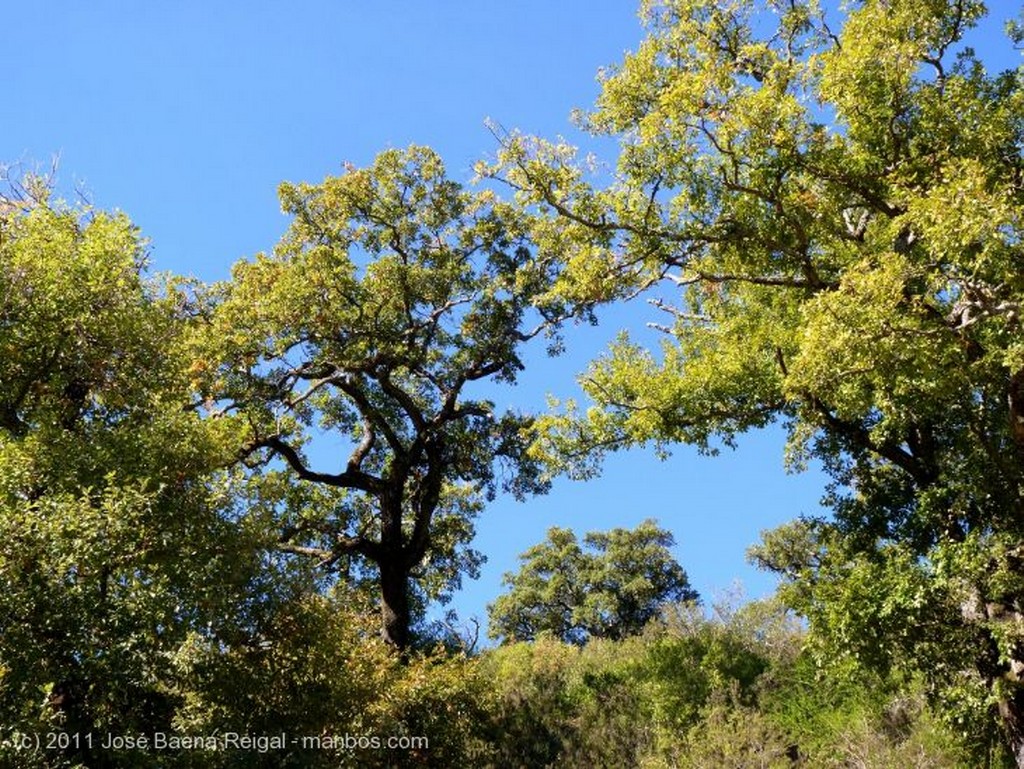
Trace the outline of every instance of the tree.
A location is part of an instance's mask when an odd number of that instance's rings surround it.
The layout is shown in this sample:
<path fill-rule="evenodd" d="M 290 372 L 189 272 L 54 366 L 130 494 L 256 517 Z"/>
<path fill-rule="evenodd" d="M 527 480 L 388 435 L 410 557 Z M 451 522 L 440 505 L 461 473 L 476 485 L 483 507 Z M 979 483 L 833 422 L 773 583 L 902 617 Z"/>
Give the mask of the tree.
<path fill-rule="evenodd" d="M 238 454 L 257 471 L 257 483 L 278 489 L 263 501 L 269 524 L 279 527 L 281 550 L 318 559 L 323 566 L 379 581 L 383 636 L 400 649 L 410 644 L 411 590 L 417 584 L 425 597 L 436 597 L 476 570 L 480 556 L 464 547 L 472 535 L 472 520 L 483 502 L 502 488 L 518 496 L 546 489 L 536 464 L 526 457 L 522 432 L 530 417 L 510 412 L 499 415 L 483 396 L 483 382 L 512 383 L 521 367 L 520 348 L 527 340 L 554 329 L 568 305 L 548 296 L 554 262 L 532 251 L 517 217 L 488 191 L 470 193 L 446 177 L 440 158 L 427 148 L 383 151 L 368 169 L 351 169 L 318 185 L 281 185 L 282 205 L 295 221 L 275 252 L 237 265 L 216 304 L 192 369 L 219 413 L 233 414 L 245 437 Z M 304 444 L 318 431 L 332 436 L 331 461 L 332 469 L 321 469 Z"/>
<path fill-rule="evenodd" d="M 623 338 L 581 380 L 595 406 L 582 414 L 572 406 L 539 422 L 538 455 L 576 476 L 592 473 L 603 451 L 648 441 L 691 443 L 711 453 L 746 430 L 782 421 L 790 431 L 789 462 L 819 461 L 835 479 L 827 498 L 834 518 L 818 524 L 817 542 L 833 555 L 824 572 L 818 548 L 788 573 L 830 612 L 812 616 L 815 632 L 851 652 L 851 637 L 876 650 L 875 659 L 924 671 L 936 692 L 989 705 L 998 715 L 1018 765 L 1024 766 L 1024 560 L 1024 344 L 1021 340 L 1024 95 L 1019 72 L 990 73 L 964 40 L 986 11 L 976 0 L 863 0 L 835 16 L 816 1 L 672 0 L 642 6 L 648 37 L 605 78 L 596 110 L 580 119 L 584 128 L 621 140 L 613 181 L 599 188 L 568 146 L 513 135 L 503 137 L 500 157 L 485 173 L 505 179 L 534 217 L 533 233 L 541 248 L 560 251 L 568 266 L 557 287 L 564 296 L 610 300 L 644 290 L 665 313 L 667 337 L 659 355 Z"/>
<path fill-rule="evenodd" d="M 192 633 L 212 635 L 230 620 L 238 585 L 244 584 L 251 545 L 224 516 L 224 491 L 207 473 L 223 461 L 218 435 L 191 410 L 182 344 L 181 295 L 145 276 L 144 243 L 127 217 L 53 204 L 38 185 L 35 196 L 0 213 L 0 626 L 0 717 L 6 729 L 31 734 L 61 729 L 79 735 L 170 729 L 180 696 L 169 660 Z M 114 765 L 98 745 L 81 738 L 61 747 L 66 751 L 35 756 L 47 766 L 72 758 L 96 766 Z M 0 760 L 27 766 L 33 757 L 11 748 L 5 731 Z"/>
<path fill-rule="evenodd" d="M 619 639 L 639 633 L 668 602 L 697 601 L 697 593 L 690 587 L 686 573 L 673 557 L 669 549 L 675 543 L 671 533 L 658 527 L 654 520 L 646 520 L 632 530 L 619 528 L 606 532 L 591 532 L 584 535 L 582 548 L 571 530 L 554 527 L 549 530 L 547 541 L 531 548 L 520 556 L 522 565 L 518 573 L 505 575 L 504 584 L 511 588 L 489 608 L 491 637 L 522 641 L 535 639 L 540 633 L 548 633 L 567 643 L 583 644 L 591 638 Z"/>

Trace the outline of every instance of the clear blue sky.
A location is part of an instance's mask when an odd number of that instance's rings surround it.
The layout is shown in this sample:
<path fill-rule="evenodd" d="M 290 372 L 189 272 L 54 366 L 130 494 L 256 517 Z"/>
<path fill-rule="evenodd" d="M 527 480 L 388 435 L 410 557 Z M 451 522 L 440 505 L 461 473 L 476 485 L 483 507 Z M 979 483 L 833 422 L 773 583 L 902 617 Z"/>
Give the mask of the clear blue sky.
<path fill-rule="evenodd" d="M 582 141 L 567 120 L 572 107 L 588 107 L 595 96 L 597 68 L 617 62 L 642 36 L 630 0 L 390 1 L 208 2 L 65 2 L 11 3 L 4 10 L 5 97 L 0 108 L 0 161 L 44 161 L 59 152 L 61 188 L 83 187 L 97 206 L 126 211 L 151 240 L 154 267 L 211 280 L 225 278 L 233 261 L 271 248 L 288 224 L 276 202 L 279 181 L 316 181 L 340 170 L 343 162 L 366 164 L 381 149 L 422 142 L 438 149 L 454 177 L 468 181 L 474 161 L 496 150 L 484 118 L 534 133 Z M 644 451 L 614 456 L 600 479 L 586 484 L 560 481 L 550 495 L 522 504 L 500 498 L 480 519 L 477 546 L 490 558 L 480 581 L 469 583 L 453 604 L 463 616 L 480 615 L 498 593 L 502 574 L 516 566 L 516 554 L 544 538 L 547 527 L 560 524 L 582 531 L 632 525 L 653 516 L 677 536 L 677 555 L 697 589 L 708 599 L 740 580 L 751 597 L 771 592 L 773 581 L 746 564 L 743 553 L 762 531 L 800 514 L 816 512 L 826 479 L 816 473 L 785 475 L 779 430 L 743 437 L 738 451 L 703 459 L 684 447 L 663 464 Z M 640 305 L 607 313 L 600 327 L 569 334 L 570 354 L 549 362 L 538 349 L 507 405 L 540 407 L 547 392 L 563 397 L 575 393 L 573 378 L 621 327 L 641 327 L 652 313 Z"/>

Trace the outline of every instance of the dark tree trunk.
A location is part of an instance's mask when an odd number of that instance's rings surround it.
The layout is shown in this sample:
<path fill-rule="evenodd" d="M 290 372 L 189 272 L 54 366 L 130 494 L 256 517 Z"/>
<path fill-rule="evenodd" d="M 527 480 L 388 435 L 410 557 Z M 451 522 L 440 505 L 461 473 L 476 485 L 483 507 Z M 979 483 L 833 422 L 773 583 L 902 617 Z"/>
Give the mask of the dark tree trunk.
<path fill-rule="evenodd" d="M 1024 460 L 1024 368 L 1011 375 L 1007 393 L 1011 434 L 1016 447 L 1018 460 Z"/>
<path fill-rule="evenodd" d="M 386 642 L 401 650 L 406 650 L 410 641 L 410 610 L 408 588 L 408 572 L 402 565 L 400 559 L 396 558 L 385 558 L 379 563 L 381 591 L 382 635 Z"/>
<path fill-rule="evenodd" d="M 409 571 L 406 565 L 402 524 L 402 503 L 404 488 L 404 475 L 395 462 L 390 486 L 381 498 L 381 540 L 377 564 L 380 572 L 382 635 L 385 641 L 401 651 L 407 650 L 410 640 L 410 610 L 408 589 Z"/>
<path fill-rule="evenodd" d="M 1000 701 L 998 705 L 999 714 L 1005 731 L 1007 741 L 1018 769 L 1024 769 L 1024 688 L 1015 687 L 1009 697 Z"/>
<path fill-rule="evenodd" d="M 92 769 L 108 769 L 117 765 L 114 760 L 85 736 L 91 735 L 98 740 L 99 734 L 87 704 L 88 685 L 76 671 L 53 686 L 48 699 L 48 705 L 55 713 L 60 724 L 60 731 L 68 735 L 71 739 L 68 746 L 58 751 L 62 757 L 77 766 L 83 766 Z M 77 667 L 77 662 L 67 666 L 74 671 Z"/>

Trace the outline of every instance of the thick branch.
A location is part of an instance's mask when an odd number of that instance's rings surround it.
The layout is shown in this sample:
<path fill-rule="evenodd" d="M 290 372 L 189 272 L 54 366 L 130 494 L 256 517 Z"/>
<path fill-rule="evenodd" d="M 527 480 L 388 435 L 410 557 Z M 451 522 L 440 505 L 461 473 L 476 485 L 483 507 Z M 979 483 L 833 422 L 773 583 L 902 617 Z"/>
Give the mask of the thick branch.
<path fill-rule="evenodd" d="M 376 563 L 380 558 L 381 553 L 379 544 L 360 535 L 354 536 L 337 536 L 331 546 L 322 548 L 318 547 L 300 545 L 290 541 L 290 536 L 284 537 L 277 547 L 279 551 L 319 558 L 322 566 L 327 567 L 333 566 L 338 560 L 347 555 L 354 554 L 363 555 Z M 294 536 L 294 531 L 286 533 Z"/>
<path fill-rule="evenodd" d="M 909 474 L 921 488 L 929 487 L 935 480 L 934 471 L 926 466 L 918 457 L 892 442 L 879 443 L 872 438 L 868 429 L 858 422 L 840 418 L 825 404 L 819 399 L 810 395 L 807 400 L 812 407 L 824 420 L 828 427 L 841 436 L 849 440 L 857 447 L 873 453 L 889 461 Z"/>
<path fill-rule="evenodd" d="M 387 421 L 369 401 L 365 394 L 357 385 L 350 375 L 338 380 L 337 385 L 344 393 L 350 397 L 363 417 L 371 422 L 377 430 L 381 432 L 391 449 L 398 455 L 405 454 L 405 447 L 398 435 Z"/>
<path fill-rule="evenodd" d="M 430 545 L 430 526 L 433 514 L 439 502 L 443 481 L 443 460 L 439 446 L 433 440 L 426 447 L 428 469 L 421 481 L 415 497 L 413 506 L 415 513 L 414 528 L 404 555 L 405 565 L 411 569 L 422 560 Z"/>
<path fill-rule="evenodd" d="M 342 554 L 329 549 L 304 546 L 298 545 L 291 543 L 280 543 L 277 549 L 284 552 L 310 557 L 314 557 L 320 560 L 320 565 L 326 567 L 333 565 L 341 556 Z"/>
<path fill-rule="evenodd" d="M 378 496 L 383 490 L 383 483 L 379 478 L 357 470 L 350 469 L 338 474 L 323 473 L 312 470 L 306 465 L 297 450 L 279 436 L 269 436 L 249 442 L 242 450 L 243 456 L 248 456 L 260 448 L 268 448 L 283 458 L 300 479 L 339 488 L 348 488 L 360 490 Z"/>
<path fill-rule="evenodd" d="M 361 441 L 350 456 L 347 466 L 347 472 L 354 472 L 359 470 L 364 460 L 374 445 L 376 436 L 372 423 L 369 419 L 364 418 L 363 423 L 363 436 Z"/>
<path fill-rule="evenodd" d="M 305 401 L 323 387 L 329 384 L 338 384 L 343 376 L 335 370 L 330 374 L 314 380 L 305 391 L 293 397 L 284 400 L 284 404 L 290 408 L 294 408 Z"/>
<path fill-rule="evenodd" d="M 386 370 L 374 376 L 386 394 L 396 401 L 406 413 L 418 432 L 426 427 L 426 421 L 422 411 L 410 395 L 392 382 L 390 378 L 390 371 Z"/>

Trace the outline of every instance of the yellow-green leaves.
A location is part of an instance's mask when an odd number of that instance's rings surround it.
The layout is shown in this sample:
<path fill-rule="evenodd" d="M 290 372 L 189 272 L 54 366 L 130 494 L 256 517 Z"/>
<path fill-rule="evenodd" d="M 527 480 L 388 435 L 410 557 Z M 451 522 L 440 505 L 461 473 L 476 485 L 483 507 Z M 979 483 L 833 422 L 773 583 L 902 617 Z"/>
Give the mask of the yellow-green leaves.
<path fill-rule="evenodd" d="M 231 604 L 258 561 L 255 545 L 225 517 L 233 502 L 213 473 L 225 463 L 225 433 L 193 411 L 189 380 L 204 373 L 200 360 L 188 369 L 186 331 L 192 306 L 187 284 L 149 279 L 144 273 L 144 243 L 126 216 L 40 204 L 21 213 L 0 216 L 0 607 L 4 631 L 0 636 L 0 718 L 7 727 L 29 732 L 55 726 L 84 733 L 104 728 L 128 733 L 172 727 L 174 679 L 166 663 L 188 632 L 211 634 L 214 622 L 231 615 L 239 604 Z M 56 761 L 72 760 L 70 747 Z"/>
<path fill-rule="evenodd" d="M 607 532 L 589 532 L 580 544 L 572 531 L 555 527 L 549 530 L 547 540 L 521 554 L 522 567 L 517 573 L 505 575 L 504 583 L 511 588 L 489 608 L 492 636 L 510 642 L 550 636 L 566 642 L 582 644 L 594 638 L 620 639 L 640 633 L 646 625 L 657 617 L 664 606 L 696 601 L 698 595 L 690 586 L 685 572 L 668 551 L 674 543 L 672 535 L 649 518 L 633 529 L 618 528 Z"/>
<path fill-rule="evenodd" d="M 553 292 L 576 299 L 613 300 L 666 276 L 682 288 L 678 300 L 658 298 L 676 317 L 670 344 L 659 355 L 620 343 L 581 380 L 596 408 L 544 420 L 548 436 L 535 450 L 563 468 L 572 466 L 553 457 L 652 440 L 686 440 L 702 446 L 782 415 L 799 415 L 794 432 L 806 437 L 834 418 L 859 422 L 851 434 L 902 444 L 914 420 L 968 413 L 977 399 L 996 402 L 992 363 L 1019 359 L 1019 196 L 1018 81 L 1010 75 L 988 76 L 970 52 L 953 55 L 984 10 L 982 3 L 923 0 L 904 3 L 866 2 L 839 14 L 814 2 L 750 3 L 710 0 L 678 0 L 644 6 L 649 37 L 603 80 L 603 92 L 585 127 L 620 138 L 621 152 L 614 180 L 601 190 L 570 147 L 511 135 L 490 174 L 504 178 L 531 213 L 530 232 L 565 263 Z"/>
<path fill-rule="evenodd" d="M 547 483 L 524 445 L 529 416 L 496 413 L 492 403 L 471 398 L 465 390 L 487 380 L 512 382 L 521 367 L 520 346 L 543 333 L 557 341 L 557 328 L 578 302 L 551 293 L 562 267 L 556 256 L 533 247 L 521 213 L 489 191 L 472 192 L 447 177 L 439 156 L 427 147 L 383 151 L 367 169 L 351 168 L 318 184 L 281 185 L 282 206 L 295 218 L 274 252 L 236 265 L 231 280 L 210 297 L 207 323 L 196 328 L 190 374 L 203 391 L 210 414 L 238 423 L 236 451 L 256 471 L 249 488 L 268 526 L 284 530 L 281 546 L 289 552 L 317 556 L 321 565 L 344 564 L 381 582 L 385 634 L 398 646 L 408 645 L 413 610 L 456 587 L 463 574 L 475 574 L 481 556 L 466 547 L 482 502 L 502 488 L 518 496 L 545 490 Z M 285 462 L 292 483 L 325 487 L 326 492 L 277 496 L 265 465 L 275 458 Z M 336 456 L 324 471 L 306 450 L 315 435 L 333 434 Z M 494 466 L 500 461 L 508 471 L 500 479 Z"/>
<path fill-rule="evenodd" d="M 1016 199 L 1013 179 L 1004 173 L 1003 178 L 991 178 L 1000 171 L 992 168 L 978 157 L 951 158 L 938 169 L 928 194 L 908 199 L 906 223 L 928 245 L 928 249 L 935 262 L 948 265 L 952 277 L 1002 277 L 1012 266 L 1006 261 L 1013 258 L 1014 234 L 1021 226 L 1021 211 Z"/>
<path fill-rule="evenodd" d="M 999 685 L 965 694 L 974 684 L 1003 676 L 977 649 L 1006 636 L 1004 628 L 960 616 L 952 598 L 935 585 L 929 561 L 972 535 L 1024 537 L 1024 346 L 1020 316 L 1024 293 L 1021 73 L 992 73 L 972 47 L 971 34 L 987 8 L 976 0 L 867 0 L 842 6 L 808 1 L 671 0 L 643 5 L 647 39 L 605 77 L 595 111 L 580 121 L 585 128 L 617 138 L 621 150 L 610 182 L 589 172 L 569 148 L 512 135 L 491 174 L 512 185 L 539 242 L 559 253 L 565 266 L 554 291 L 603 301 L 650 292 L 671 319 L 661 351 L 621 339 L 579 379 L 590 403 L 567 406 L 537 421 L 534 452 L 554 472 L 590 477 L 604 451 L 638 444 L 683 441 L 708 450 L 748 429 L 785 419 L 795 467 L 815 458 L 834 479 L 825 500 L 837 519 L 825 552 L 833 558 L 791 575 L 797 599 L 816 595 L 824 607 L 800 604 L 838 647 L 853 648 L 863 633 L 874 633 L 862 655 L 914 668 L 914 648 L 926 659 L 945 644 L 981 677 L 947 685 L 966 703 L 991 695 L 1024 719 L 1022 694 Z M 1006 566 L 987 563 L 970 582 L 978 593 L 989 593 Z M 934 623 L 935 634 L 917 634 L 913 616 Z M 1020 622 L 1024 596 L 1014 594 L 1013 622 Z M 1007 663 L 1014 671 L 1024 665 L 1018 649 Z M 920 611 L 933 596 L 934 614 Z M 928 669 L 933 685 L 948 686 Z M 1024 756 L 1024 737 L 1012 749 Z"/>
<path fill-rule="evenodd" d="M 936 416 L 948 406 L 947 399 L 968 385 L 961 377 L 966 360 L 956 338 L 934 326 L 935 309 L 924 304 L 925 299 L 910 299 L 914 285 L 926 284 L 930 277 L 916 272 L 905 258 L 892 252 L 882 263 L 862 263 L 849 271 L 836 291 L 821 294 L 805 305 L 798 354 L 791 360 L 786 385 L 791 397 L 798 401 L 809 393 L 832 405 L 840 419 L 882 420 L 873 430 L 888 430 L 918 418 Z"/>

